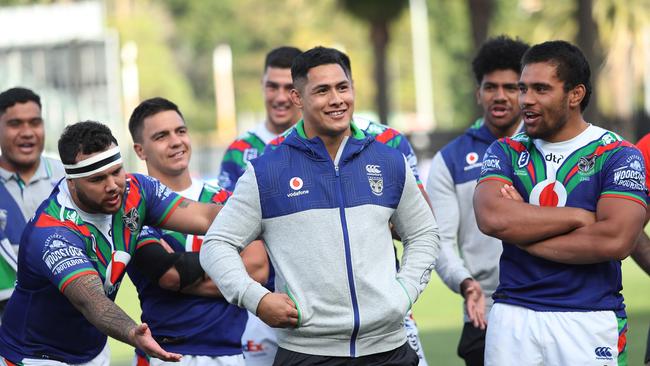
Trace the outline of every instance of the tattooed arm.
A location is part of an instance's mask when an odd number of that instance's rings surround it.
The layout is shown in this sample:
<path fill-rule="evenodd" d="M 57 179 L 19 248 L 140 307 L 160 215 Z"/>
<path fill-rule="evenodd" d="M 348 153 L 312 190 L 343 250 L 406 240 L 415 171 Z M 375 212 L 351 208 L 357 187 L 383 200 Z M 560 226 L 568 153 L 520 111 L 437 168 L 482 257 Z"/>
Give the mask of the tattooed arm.
<path fill-rule="evenodd" d="M 219 204 L 207 203 L 202 203 L 194 201 L 185 198 L 177 207 L 162 226 L 163 228 L 184 233 L 199 235 L 204 235 L 212 223 L 217 214 L 223 206 Z"/>
<path fill-rule="evenodd" d="M 72 281 L 64 290 L 64 294 L 77 310 L 81 312 L 88 321 L 104 334 L 142 350 L 151 356 L 167 361 L 180 361 L 181 355 L 164 351 L 153 338 L 147 324 L 137 325 L 127 314 L 105 295 L 102 284 L 98 276 L 94 275 L 84 275 Z"/>

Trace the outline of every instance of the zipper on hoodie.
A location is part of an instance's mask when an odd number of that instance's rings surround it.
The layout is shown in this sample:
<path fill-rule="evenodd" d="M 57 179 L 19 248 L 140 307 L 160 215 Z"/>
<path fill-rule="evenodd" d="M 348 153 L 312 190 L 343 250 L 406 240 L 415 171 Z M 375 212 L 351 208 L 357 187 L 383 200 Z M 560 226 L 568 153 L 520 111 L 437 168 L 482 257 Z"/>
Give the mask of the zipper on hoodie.
<path fill-rule="evenodd" d="M 346 218 L 343 192 L 343 188 L 340 176 L 339 167 L 339 161 L 348 138 L 346 137 L 341 144 L 337 153 L 334 163 L 335 174 L 338 188 L 339 206 L 339 211 L 342 225 L 347 273 L 349 286 L 351 294 L 351 299 L 353 310 L 354 323 L 350 341 L 350 357 L 355 357 L 356 353 L 356 339 L 359 331 L 360 323 L 359 309 L 354 281 L 354 276 L 351 258 L 351 251 Z"/>

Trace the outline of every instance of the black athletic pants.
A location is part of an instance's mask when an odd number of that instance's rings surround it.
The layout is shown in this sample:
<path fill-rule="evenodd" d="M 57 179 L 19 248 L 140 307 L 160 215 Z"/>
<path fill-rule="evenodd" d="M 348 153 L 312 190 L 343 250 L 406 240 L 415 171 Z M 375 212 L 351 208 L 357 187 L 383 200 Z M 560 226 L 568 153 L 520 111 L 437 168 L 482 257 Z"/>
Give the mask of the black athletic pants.
<path fill-rule="evenodd" d="M 467 366 L 484 366 L 484 355 L 486 331 L 475 327 L 469 322 L 464 324 L 457 351 L 458 356 L 462 358 Z"/>
<path fill-rule="evenodd" d="M 419 362 L 419 358 L 416 352 L 405 342 L 403 345 L 391 351 L 354 358 L 344 357 L 319 356 L 300 353 L 287 350 L 279 347 L 273 365 L 276 366 L 368 366 L 417 366 Z"/>

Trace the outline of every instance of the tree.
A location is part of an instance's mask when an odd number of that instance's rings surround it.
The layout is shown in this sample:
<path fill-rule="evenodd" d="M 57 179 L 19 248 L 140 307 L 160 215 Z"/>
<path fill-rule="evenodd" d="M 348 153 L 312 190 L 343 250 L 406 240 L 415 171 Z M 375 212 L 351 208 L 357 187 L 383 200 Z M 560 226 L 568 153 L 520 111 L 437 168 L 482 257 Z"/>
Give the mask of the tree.
<path fill-rule="evenodd" d="M 388 83 L 386 69 L 386 51 L 389 40 L 389 26 L 392 21 L 398 18 L 402 11 L 408 4 L 408 0 L 339 0 L 345 9 L 354 16 L 368 23 L 370 27 L 370 39 L 373 45 L 374 63 L 374 77 L 376 85 L 376 94 L 375 99 L 380 122 L 387 123 L 389 111 L 388 88 Z"/>

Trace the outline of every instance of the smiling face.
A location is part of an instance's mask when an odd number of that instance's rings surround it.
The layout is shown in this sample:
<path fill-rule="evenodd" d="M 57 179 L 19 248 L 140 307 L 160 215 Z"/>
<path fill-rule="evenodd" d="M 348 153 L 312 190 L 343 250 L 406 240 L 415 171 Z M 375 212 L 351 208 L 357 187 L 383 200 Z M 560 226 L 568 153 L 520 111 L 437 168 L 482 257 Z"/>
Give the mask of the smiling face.
<path fill-rule="evenodd" d="M 526 134 L 533 138 L 538 138 L 551 142 L 562 141 L 565 127 L 570 117 L 570 111 L 569 92 L 564 91 L 564 83 L 557 76 L 556 65 L 546 62 L 528 64 L 524 66 L 519 84 L 520 93 L 519 98 Z"/>
<path fill-rule="evenodd" d="M 181 116 L 176 111 L 170 110 L 166 110 L 155 114 L 143 119 L 142 142 L 134 144 L 135 150 L 140 159 L 145 160 L 146 162 L 149 175 L 157 177 L 166 176 L 177 176 L 186 172 L 188 168 L 191 155 L 191 143 L 187 128 Z"/>
<path fill-rule="evenodd" d="M 8 108 L 0 116 L 0 146 L 2 154 L 0 157 L 0 166 L 11 171 L 35 169 L 38 165 L 39 158 L 44 148 L 44 129 L 40 106 L 33 101 L 29 101 L 25 103 L 18 103 Z"/>
<path fill-rule="evenodd" d="M 518 101 L 519 92 L 517 84 L 520 76 L 513 70 L 508 69 L 506 70 L 496 70 L 484 75 L 481 84 L 477 90 L 476 94 L 478 102 L 484 110 L 484 121 L 492 133 L 497 137 L 509 136 L 513 134 L 520 120 L 520 109 Z"/>
<path fill-rule="evenodd" d="M 300 110 L 291 101 L 290 96 L 290 92 L 293 87 L 293 83 L 290 68 L 285 68 L 267 67 L 266 71 L 263 77 L 262 81 L 267 117 L 267 128 L 272 132 L 279 134 L 283 132 L 295 124 L 300 118 Z"/>
<path fill-rule="evenodd" d="M 293 102 L 302 109 L 305 131 L 308 137 L 321 136 L 333 138 L 339 137 L 349 134 L 354 106 L 354 92 L 352 82 L 339 64 L 325 64 L 309 69 L 306 80 L 302 81 L 299 89 L 294 89 L 291 94 Z"/>
<path fill-rule="evenodd" d="M 79 208 L 88 213 L 114 214 L 119 210 L 121 206 L 126 183 L 126 174 L 121 163 L 96 173 L 87 177 L 68 179 L 67 182 L 70 193 L 74 202 Z M 77 163 L 100 153 L 102 151 L 89 154 L 78 153 L 76 160 Z M 113 144 L 107 148 L 107 150 L 117 145 Z"/>

